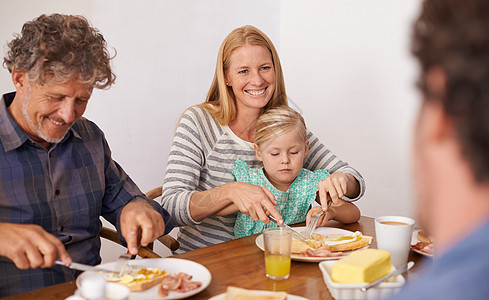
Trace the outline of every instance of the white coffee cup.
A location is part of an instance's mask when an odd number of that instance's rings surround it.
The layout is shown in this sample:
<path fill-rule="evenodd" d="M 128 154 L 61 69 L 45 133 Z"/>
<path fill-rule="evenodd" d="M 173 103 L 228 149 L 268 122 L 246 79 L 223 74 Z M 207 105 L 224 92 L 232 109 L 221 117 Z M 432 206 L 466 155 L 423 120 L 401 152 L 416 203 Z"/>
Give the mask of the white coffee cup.
<path fill-rule="evenodd" d="M 412 231 L 415 223 L 413 219 L 407 217 L 397 216 L 383 216 L 375 219 L 375 228 L 377 244 L 378 249 L 389 251 L 391 255 L 391 264 L 396 267 L 406 264 L 409 254 Z"/>

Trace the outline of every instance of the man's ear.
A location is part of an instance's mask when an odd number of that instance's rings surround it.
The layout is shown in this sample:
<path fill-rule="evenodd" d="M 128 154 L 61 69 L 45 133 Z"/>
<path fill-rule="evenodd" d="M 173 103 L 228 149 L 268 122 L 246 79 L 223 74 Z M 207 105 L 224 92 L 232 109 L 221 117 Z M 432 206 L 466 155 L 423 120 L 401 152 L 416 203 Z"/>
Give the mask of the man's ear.
<path fill-rule="evenodd" d="M 12 81 L 18 93 L 19 92 L 23 92 L 27 86 L 27 77 L 26 72 L 18 71 L 15 67 L 12 71 Z"/>
<path fill-rule="evenodd" d="M 427 71 L 425 76 L 426 84 L 428 91 L 428 97 L 433 98 L 437 98 L 437 100 L 442 100 L 445 95 L 446 91 L 446 76 L 444 70 L 439 67 L 433 67 Z"/>
<path fill-rule="evenodd" d="M 456 129 L 452 118 L 446 114 L 442 101 L 434 100 L 424 100 L 423 106 L 421 110 L 420 119 L 418 125 L 420 127 L 418 133 L 427 143 L 437 147 L 448 143 L 450 144 L 457 140 Z"/>
<path fill-rule="evenodd" d="M 263 161 L 259 147 L 255 144 L 254 145 L 255 153 L 258 160 L 262 162 L 263 162 Z"/>
<path fill-rule="evenodd" d="M 426 83 L 429 94 L 423 105 L 423 111 L 425 126 L 427 137 L 433 141 L 440 141 L 448 138 L 452 139 L 455 135 L 455 129 L 452 118 L 447 115 L 442 101 L 446 94 L 446 76 L 444 71 L 438 67 L 433 67 L 426 74 Z"/>

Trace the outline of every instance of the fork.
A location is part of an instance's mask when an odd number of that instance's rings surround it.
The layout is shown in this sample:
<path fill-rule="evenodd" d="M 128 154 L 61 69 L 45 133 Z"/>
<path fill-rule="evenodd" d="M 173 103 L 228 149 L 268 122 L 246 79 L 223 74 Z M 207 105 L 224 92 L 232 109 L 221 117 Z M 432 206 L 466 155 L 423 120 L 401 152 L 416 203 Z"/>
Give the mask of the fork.
<path fill-rule="evenodd" d="M 304 235 L 308 238 L 312 238 L 312 234 L 316 227 L 319 220 L 320 216 L 324 214 L 324 213 L 322 210 L 321 212 L 313 216 L 309 219 L 309 222 L 306 227 Z M 331 205 L 333 200 L 329 199 L 327 205 L 328 209 Z"/>
<path fill-rule="evenodd" d="M 306 237 L 302 234 L 298 232 L 288 225 L 284 223 L 282 224 L 278 224 L 278 223 L 271 213 L 269 216 L 270 220 L 277 224 L 280 227 L 286 228 L 291 231 L 294 236 L 298 239 L 305 242 L 306 241 Z"/>
<path fill-rule="evenodd" d="M 132 257 L 130 254 L 126 253 L 121 255 L 120 255 L 116 262 L 114 269 L 114 273 L 118 274 L 119 278 L 120 277 L 124 274 L 127 273 L 128 263 L 129 260 L 133 258 Z"/>

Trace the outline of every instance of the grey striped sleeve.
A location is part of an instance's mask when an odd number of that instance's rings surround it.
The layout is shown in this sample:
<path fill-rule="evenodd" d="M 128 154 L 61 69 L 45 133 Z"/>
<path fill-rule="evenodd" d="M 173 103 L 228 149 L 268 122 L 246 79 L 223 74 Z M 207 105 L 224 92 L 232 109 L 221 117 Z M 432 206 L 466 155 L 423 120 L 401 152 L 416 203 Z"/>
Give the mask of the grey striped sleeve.
<path fill-rule="evenodd" d="M 308 169 L 312 171 L 319 169 L 325 169 L 332 173 L 339 171 L 350 174 L 359 182 L 360 188 L 360 193 L 356 198 L 352 199 L 345 197 L 345 200 L 353 201 L 357 200 L 363 196 L 366 188 L 365 181 L 360 173 L 345 162 L 342 161 L 321 143 L 319 140 L 312 132 L 308 131 L 308 139 L 310 144 L 309 147 L 310 147 L 309 152 L 304 162 L 304 168 Z"/>

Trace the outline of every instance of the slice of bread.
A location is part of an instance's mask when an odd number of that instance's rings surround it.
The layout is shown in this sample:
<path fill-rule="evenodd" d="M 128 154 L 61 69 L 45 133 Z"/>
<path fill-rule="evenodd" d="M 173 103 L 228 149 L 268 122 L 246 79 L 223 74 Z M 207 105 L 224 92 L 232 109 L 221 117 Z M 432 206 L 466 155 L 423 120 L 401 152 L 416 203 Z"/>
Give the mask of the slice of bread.
<path fill-rule="evenodd" d="M 255 299 L 266 300 L 283 300 L 287 299 L 287 293 L 282 291 L 278 292 L 271 292 L 263 293 L 258 291 L 254 291 L 236 287 L 229 286 L 224 297 L 224 300 L 251 300 Z"/>
<path fill-rule="evenodd" d="M 432 240 L 425 232 L 420 230 L 421 231 L 418 231 L 417 237 L 419 241 L 423 242 L 428 243 L 428 244 L 432 242 Z"/>
<path fill-rule="evenodd" d="M 372 241 L 373 238 L 370 236 L 364 236 L 362 235 L 360 239 L 346 243 L 342 244 L 328 245 L 330 251 L 335 252 L 340 252 L 354 250 L 362 248 L 369 245 Z"/>
<path fill-rule="evenodd" d="M 292 239 L 291 253 L 301 253 L 312 247 L 307 243 L 297 239 L 293 238 Z"/>
<path fill-rule="evenodd" d="M 142 291 L 150 288 L 160 283 L 164 278 L 165 277 L 169 275 L 168 273 L 160 275 L 149 279 L 140 280 L 136 280 L 125 285 L 129 288 L 130 291 Z"/>
<path fill-rule="evenodd" d="M 327 246 L 331 252 L 338 252 L 354 250 L 362 248 L 369 245 L 373 239 L 371 236 L 363 236 L 360 232 L 356 232 L 357 238 L 348 242 L 337 244 L 332 243 L 343 237 L 343 235 L 339 234 L 332 234 L 324 236 L 319 234 L 312 234 L 313 239 L 309 239 L 305 242 L 292 238 L 292 253 L 303 253 L 308 249 L 312 249 L 312 250 Z"/>

